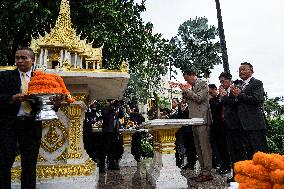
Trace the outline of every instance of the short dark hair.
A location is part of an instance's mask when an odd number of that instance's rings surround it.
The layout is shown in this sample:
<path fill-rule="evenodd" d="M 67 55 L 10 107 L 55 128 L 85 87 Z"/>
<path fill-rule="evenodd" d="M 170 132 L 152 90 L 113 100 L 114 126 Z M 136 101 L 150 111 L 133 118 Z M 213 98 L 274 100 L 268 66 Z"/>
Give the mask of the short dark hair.
<path fill-rule="evenodd" d="M 176 100 L 179 104 L 179 99 L 175 97 L 176 98 L 171 99 L 174 100 Z"/>
<path fill-rule="evenodd" d="M 210 84 L 207 86 L 211 89 L 216 89 L 217 91 L 217 86 L 214 84 Z"/>
<path fill-rule="evenodd" d="M 227 80 L 231 80 L 232 79 L 232 75 L 230 73 L 226 72 L 222 72 L 219 76 L 219 79 L 223 77 Z"/>
<path fill-rule="evenodd" d="M 253 67 L 251 63 L 247 62 L 243 62 L 243 63 L 240 64 L 243 65 L 248 65 L 252 72 L 253 72 Z"/>
<path fill-rule="evenodd" d="M 193 76 L 197 76 L 196 72 L 194 70 L 188 69 L 189 70 L 185 70 L 183 73 L 183 77 L 185 75 Z"/>
<path fill-rule="evenodd" d="M 30 52 L 31 58 L 34 62 L 35 58 L 35 55 L 33 51 L 30 47 L 19 47 L 16 51 L 22 50 L 26 50 Z"/>

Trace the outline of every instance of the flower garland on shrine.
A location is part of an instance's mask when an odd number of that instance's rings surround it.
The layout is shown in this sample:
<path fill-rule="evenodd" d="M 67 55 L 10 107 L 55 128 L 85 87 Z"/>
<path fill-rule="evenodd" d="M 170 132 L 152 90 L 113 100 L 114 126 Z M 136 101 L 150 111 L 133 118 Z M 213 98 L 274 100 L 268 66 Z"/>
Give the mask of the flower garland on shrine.
<path fill-rule="evenodd" d="M 46 73 L 37 70 L 33 72 L 33 77 L 32 77 L 30 82 L 29 83 L 29 87 L 28 94 L 40 94 L 44 93 L 51 94 L 49 93 L 56 94 L 61 94 L 66 95 L 66 99 L 65 99 L 67 103 L 71 103 L 75 101 L 71 96 L 70 93 L 66 87 L 64 82 L 62 78 L 58 75 L 54 74 Z"/>
<path fill-rule="evenodd" d="M 247 160 L 238 162 L 234 164 L 234 170 L 236 174 L 235 177 L 236 182 L 240 183 L 239 189 L 284 189 L 284 156 L 277 154 L 269 154 L 261 152 L 254 153 L 253 160 Z"/>

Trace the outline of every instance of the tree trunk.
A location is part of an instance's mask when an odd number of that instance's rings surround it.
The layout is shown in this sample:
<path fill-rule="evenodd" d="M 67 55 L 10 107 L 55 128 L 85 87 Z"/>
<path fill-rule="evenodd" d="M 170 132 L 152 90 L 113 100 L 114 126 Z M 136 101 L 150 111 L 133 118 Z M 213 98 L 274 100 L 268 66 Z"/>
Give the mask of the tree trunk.
<path fill-rule="evenodd" d="M 221 13 L 220 2 L 219 0 L 215 0 L 216 4 L 217 15 L 218 23 L 218 28 L 219 32 L 220 42 L 221 47 L 222 55 L 223 64 L 224 72 L 230 73 L 228 59 L 227 49 L 226 44 L 225 36 L 223 26 L 222 16 Z"/>

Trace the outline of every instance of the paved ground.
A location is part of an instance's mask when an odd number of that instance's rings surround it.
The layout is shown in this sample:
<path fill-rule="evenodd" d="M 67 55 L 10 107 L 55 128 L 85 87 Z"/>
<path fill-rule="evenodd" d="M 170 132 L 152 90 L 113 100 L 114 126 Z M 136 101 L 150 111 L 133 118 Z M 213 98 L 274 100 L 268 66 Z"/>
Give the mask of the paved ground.
<path fill-rule="evenodd" d="M 100 174 L 99 185 L 99 189 L 154 189 L 146 179 L 146 170 L 144 169 L 137 170 L 137 167 L 124 167 L 117 171 L 108 171 L 104 174 Z M 221 176 L 217 173 L 213 173 L 214 180 L 206 182 L 202 183 L 197 183 L 190 179 L 188 178 L 195 176 L 196 172 L 197 171 L 183 170 L 181 171 L 182 175 L 183 175 L 187 178 L 188 182 L 188 188 L 193 189 L 227 189 L 226 176 Z"/>

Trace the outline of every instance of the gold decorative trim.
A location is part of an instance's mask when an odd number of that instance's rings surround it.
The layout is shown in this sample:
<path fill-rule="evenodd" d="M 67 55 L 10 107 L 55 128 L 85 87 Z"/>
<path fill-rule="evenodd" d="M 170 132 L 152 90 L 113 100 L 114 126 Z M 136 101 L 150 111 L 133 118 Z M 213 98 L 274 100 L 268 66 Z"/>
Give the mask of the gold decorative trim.
<path fill-rule="evenodd" d="M 82 109 L 80 105 L 75 104 L 71 104 L 69 108 L 68 109 L 68 116 L 70 120 L 69 125 L 69 145 L 67 151 L 68 154 L 72 157 L 76 158 L 81 157 L 79 150 L 81 148 L 79 147 L 80 141 L 80 137 L 82 134 L 81 124 L 80 120 L 81 120 Z"/>
<path fill-rule="evenodd" d="M 21 157 L 20 154 L 16 156 L 15 161 L 21 162 L 19 161 L 21 161 Z"/>
<path fill-rule="evenodd" d="M 81 101 L 85 103 L 86 104 L 87 104 L 88 96 L 87 94 L 83 94 L 77 93 L 75 94 L 71 94 L 72 98 L 76 100 L 74 101 Z"/>
<path fill-rule="evenodd" d="M 37 160 L 39 162 L 46 162 L 47 160 L 47 159 L 43 157 L 43 156 L 39 154 Z"/>
<path fill-rule="evenodd" d="M 47 161 L 44 157 L 39 154 L 37 160 L 39 162 L 43 162 Z M 17 155 L 15 159 L 15 161 L 20 162 L 21 160 L 21 156 L 19 155 Z"/>
<path fill-rule="evenodd" d="M 36 171 L 37 178 L 48 178 L 63 177 L 82 176 L 89 176 L 93 174 L 96 169 L 96 163 L 94 162 L 90 159 L 89 159 L 83 164 L 79 164 L 75 165 L 71 164 L 61 165 L 38 165 Z M 14 167 L 16 168 L 12 168 L 11 174 L 12 180 L 20 180 L 21 171 L 21 167 Z"/>
<path fill-rule="evenodd" d="M 130 146 L 132 141 L 132 137 L 133 133 L 126 133 L 122 132 L 123 140 L 123 145 L 126 146 Z"/>
<path fill-rule="evenodd" d="M 83 155 L 79 153 L 67 154 L 67 153 L 65 150 L 61 155 L 56 158 L 56 161 L 64 160 L 71 159 L 80 159 L 82 156 Z"/>
<path fill-rule="evenodd" d="M 0 70 L 5 70 L 3 71 L 8 70 L 13 70 L 17 68 L 16 66 L 0 66 Z"/>
<path fill-rule="evenodd" d="M 172 154 L 176 152 L 175 149 L 175 144 L 174 144 L 176 140 L 175 135 L 175 134 L 178 129 L 176 128 L 170 128 L 172 129 L 167 129 L 155 130 L 151 131 L 151 133 L 153 136 L 154 143 L 154 147 L 155 151 L 157 151 L 163 154 Z"/>
<path fill-rule="evenodd" d="M 41 142 L 41 146 L 44 150 L 50 152 L 48 153 L 52 153 L 54 152 L 63 146 L 65 142 L 66 142 L 68 138 L 68 134 L 66 129 L 64 125 L 58 120 L 53 120 L 49 121 L 44 121 L 43 124 L 43 129 L 48 128 L 49 128 L 49 130 L 45 136 L 44 135 Z M 58 128 L 61 132 L 61 136 L 60 138 L 57 132 L 56 133 L 56 128 Z"/>

